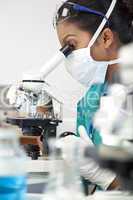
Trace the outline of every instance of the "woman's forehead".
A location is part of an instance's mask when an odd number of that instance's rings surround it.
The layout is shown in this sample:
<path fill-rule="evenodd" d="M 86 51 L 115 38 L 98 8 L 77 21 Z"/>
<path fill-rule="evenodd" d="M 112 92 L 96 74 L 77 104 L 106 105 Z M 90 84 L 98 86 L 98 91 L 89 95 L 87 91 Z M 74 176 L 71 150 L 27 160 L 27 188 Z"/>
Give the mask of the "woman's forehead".
<path fill-rule="evenodd" d="M 66 22 L 65 21 L 60 23 L 57 25 L 57 31 L 60 32 L 64 33 L 63 32 L 65 33 L 66 32 L 71 32 L 75 33 L 81 30 L 78 28 L 79 27 L 74 24 L 75 23 Z"/>
<path fill-rule="evenodd" d="M 69 35 L 67 34 L 72 35 L 73 35 L 77 36 L 81 34 L 86 34 L 90 35 L 88 31 L 81 30 L 78 26 L 78 25 L 75 24 L 70 22 L 62 22 L 64 23 L 59 23 L 57 26 L 57 33 L 59 37 L 66 37 L 66 35 Z"/>

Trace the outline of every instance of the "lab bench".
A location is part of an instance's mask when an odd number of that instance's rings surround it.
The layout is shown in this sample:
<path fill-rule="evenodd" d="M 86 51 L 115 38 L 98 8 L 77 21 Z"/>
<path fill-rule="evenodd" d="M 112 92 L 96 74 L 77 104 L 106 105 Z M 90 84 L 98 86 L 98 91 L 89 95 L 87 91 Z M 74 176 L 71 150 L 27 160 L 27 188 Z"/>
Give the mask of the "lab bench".
<path fill-rule="evenodd" d="M 84 200 L 133 200 L 133 196 L 131 195 L 127 192 L 114 191 L 112 192 L 96 192 L 94 195 L 90 196 L 84 198 Z M 29 194 L 28 193 L 27 198 L 26 200 L 45 200 L 45 195 L 39 194 Z"/>

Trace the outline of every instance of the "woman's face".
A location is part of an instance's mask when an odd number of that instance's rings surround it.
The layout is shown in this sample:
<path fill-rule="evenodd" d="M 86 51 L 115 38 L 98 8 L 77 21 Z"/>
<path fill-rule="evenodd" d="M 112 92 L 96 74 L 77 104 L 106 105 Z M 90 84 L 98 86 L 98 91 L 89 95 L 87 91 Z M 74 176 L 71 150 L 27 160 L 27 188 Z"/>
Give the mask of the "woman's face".
<path fill-rule="evenodd" d="M 65 21 L 63 22 L 58 24 L 57 27 L 57 33 L 61 46 L 64 46 L 65 44 L 69 44 L 74 46 L 75 49 L 78 49 L 87 47 L 92 37 L 91 33 L 90 33 L 87 31 L 81 30 L 76 24 Z M 91 49 L 91 56 L 96 60 L 100 61 L 104 61 L 111 60 L 117 58 L 117 50 L 116 45 L 113 40 L 114 40 L 114 37 L 111 32 L 110 29 L 108 29 L 101 34 Z"/>

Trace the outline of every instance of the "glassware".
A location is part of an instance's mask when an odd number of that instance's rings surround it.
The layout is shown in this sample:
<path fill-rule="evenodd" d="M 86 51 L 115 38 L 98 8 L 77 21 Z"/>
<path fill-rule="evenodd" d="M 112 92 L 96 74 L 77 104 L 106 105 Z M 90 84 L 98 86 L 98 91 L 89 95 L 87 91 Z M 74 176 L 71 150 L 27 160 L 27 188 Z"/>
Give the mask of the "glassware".
<path fill-rule="evenodd" d="M 19 145 L 18 138 L 17 140 L 17 135 L 13 129 L 5 125 L 4 126 L 0 126 L 0 199 L 3 200 L 25 200 L 26 188 L 26 182 L 25 163 L 26 158 L 25 154 Z"/>
<path fill-rule="evenodd" d="M 53 162 L 53 164 L 50 171 L 51 171 L 49 179 L 48 185 L 45 192 L 44 193 L 44 200 L 54 200 L 52 199 L 59 200 L 72 200 L 74 199 L 79 200 L 84 199 L 84 197 L 80 176 L 78 169 L 78 157 L 77 146 L 76 142 L 72 144 L 72 143 L 65 145 L 64 144 L 61 139 L 60 139 L 55 142 L 54 141 L 51 143 L 55 144 L 55 148 L 52 149 L 52 153 L 51 158 Z"/>

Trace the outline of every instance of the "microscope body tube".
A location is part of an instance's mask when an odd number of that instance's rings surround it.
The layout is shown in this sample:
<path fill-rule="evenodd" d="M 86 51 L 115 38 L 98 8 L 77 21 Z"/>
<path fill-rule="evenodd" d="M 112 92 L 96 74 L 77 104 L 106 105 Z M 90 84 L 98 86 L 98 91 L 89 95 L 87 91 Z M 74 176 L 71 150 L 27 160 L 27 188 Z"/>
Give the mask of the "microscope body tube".
<path fill-rule="evenodd" d="M 65 56 L 60 50 L 57 54 L 56 52 L 56 55 L 41 68 L 40 72 L 42 75 L 43 76 L 39 78 L 44 79 L 45 79 L 46 75 L 47 77 L 49 73 L 50 74 L 60 63 L 64 60 Z"/>
<path fill-rule="evenodd" d="M 65 58 L 71 54 L 74 49 L 74 47 L 69 45 L 66 45 L 62 47 L 49 61 L 45 63 L 43 67 L 39 70 L 39 73 L 35 74 L 27 74 L 23 77 L 23 81 L 28 82 L 32 82 L 32 81 L 34 82 L 38 80 L 38 81 L 41 80 L 45 80 L 45 79 L 55 68 L 59 66 L 59 65 Z"/>

